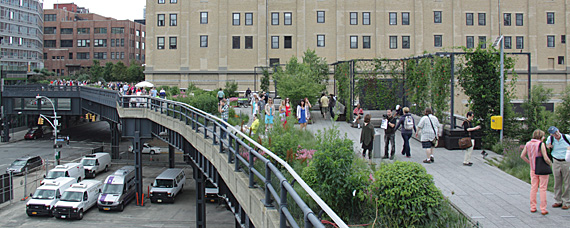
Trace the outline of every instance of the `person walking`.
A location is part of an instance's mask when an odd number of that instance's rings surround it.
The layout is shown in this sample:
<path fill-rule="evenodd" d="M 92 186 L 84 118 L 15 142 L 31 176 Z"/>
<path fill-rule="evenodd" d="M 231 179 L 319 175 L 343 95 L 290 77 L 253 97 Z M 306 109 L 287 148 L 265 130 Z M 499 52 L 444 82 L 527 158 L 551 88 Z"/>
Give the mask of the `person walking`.
<path fill-rule="evenodd" d="M 390 159 L 390 160 L 394 160 L 395 148 L 395 129 L 396 123 L 395 112 L 393 113 L 389 108 L 387 111 L 386 117 L 387 125 L 385 130 L 384 141 L 385 142 L 384 155 L 383 159 L 391 158 Z M 391 145 L 391 149 L 390 156 L 388 154 L 389 150 L 389 145 Z"/>
<path fill-rule="evenodd" d="M 150 89 L 150 96 L 152 97 L 156 97 L 157 95 L 157 91 L 155 87 L 152 87 L 151 91 Z"/>
<path fill-rule="evenodd" d="M 472 122 L 472 121 L 474 117 L 474 113 L 470 111 L 467 114 L 467 118 L 462 124 L 464 131 L 466 137 L 470 137 L 471 139 L 472 146 L 463 150 L 465 151 L 464 155 L 464 159 L 463 164 L 465 166 L 472 166 L 473 164 L 471 161 L 471 156 L 472 154 L 475 141 L 473 137 L 472 132 L 473 132 L 480 129 L 481 127 L 480 125 L 473 127 Z"/>
<path fill-rule="evenodd" d="M 401 153 L 407 157 L 408 158 L 412 157 L 411 156 L 411 152 L 409 144 L 409 140 L 414 132 L 418 132 L 416 130 L 415 121 L 414 119 L 409 112 L 409 108 L 404 106 L 403 110 L 403 114 L 400 118 L 394 130 L 395 131 L 399 129 L 401 125 L 402 126 L 401 133 L 402 138 L 404 142 L 403 148 Z"/>
<path fill-rule="evenodd" d="M 570 164 L 565 158 L 567 154 L 567 148 L 570 147 L 570 135 L 566 134 L 561 134 L 559 130 L 555 126 L 551 126 L 548 130 L 549 136 L 546 142 L 546 147 L 552 149 L 551 153 L 553 160 L 552 167 L 554 178 L 554 197 L 555 203 L 551 206 L 555 208 L 561 207 L 561 209 L 566 210 L 570 207 L 570 194 L 569 190 L 570 182 Z"/>
<path fill-rule="evenodd" d="M 545 162 L 549 165 L 553 164 L 552 163 L 547 154 L 545 145 L 542 143 L 545 134 L 543 130 L 538 129 L 533 132 L 533 136 L 531 140 L 525 145 L 520 157 L 527 163 L 530 165 L 531 188 L 530 193 L 530 209 L 532 213 L 537 212 L 536 203 L 537 205 L 536 199 L 537 191 L 539 191 L 540 197 L 540 207 L 542 215 L 548 214 L 547 207 L 547 197 L 546 193 L 549 179 L 549 175 L 539 175 L 535 174 L 535 169 L 536 165 L 535 163 L 536 157 L 543 157 Z"/>
<path fill-rule="evenodd" d="M 258 115 L 261 115 L 262 118 L 263 116 L 262 110 L 264 113 L 265 109 L 265 105 L 266 105 L 264 94 L 263 94 L 259 100 L 259 102 L 257 102 L 258 106 Z"/>
<path fill-rule="evenodd" d="M 426 149 L 426 160 L 423 161 L 423 163 L 432 163 L 435 161 L 433 153 L 433 148 L 436 146 L 433 141 L 438 138 L 437 134 L 439 125 L 438 119 L 432 113 L 432 109 L 428 107 L 424 111 L 424 116 L 420 120 L 417 126 L 418 130 L 416 133 L 416 137 L 418 137 L 418 132 L 420 132 L 420 140 L 422 144 L 422 148 Z"/>
<path fill-rule="evenodd" d="M 274 119 L 274 108 L 273 99 L 269 98 L 268 101 L 268 102 L 265 106 L 265 116 L 266 132 L 273 127 Z"/>
<path fill-rule="evenodd" d="M 160 92 L 159 93 L 160 98 L 165 99 L 166 95 L 166 90 L 165 92 L 164 88 L 161 88 Z M 130 91 L 129 89 L 128 91 Z"/>
<path fill-rule="evenodd" d="M 308 116 L 308 112 L 309 110 L 305 104 L 305 100 L 301 100 L 298 106 L 297 105 L 297 110 L 296 114 L 300 127 L 301 130 L 305 128 L 306 130 Z"/>
<path fill-rule="evenodd" d="M 281 100 L 281 103 L 279 107 L 279 114 L 281 121 L 283 124 L 284 127 L 286 124 L 286 108 L 285 104 L 286 104 L 285 100 Z"/>
<path fill-rule="evenodd" d="M 222 121 L 221 124 L 223 128 L 226 128 L 227 126 L 225 123 L 228 121 L 229 117 L 229 107 L 227 103 L 225 98 L 222 98 L 222 100 L 220 100 L 218 107 L 218 111 L 220 112 Z M 226 138 L 226 131 L 222 130 L 221 138 L 224 139 Z"/>
<path fill-rule="evenodd" d="M 256 116 L 258 113 L 258 109 L 259 97 L 258 99 L 257 94 L 253 94 L 252 103 L 251 101 L 252 116 Z"/>
<path fill-rule="evenodd" d="M 222 89 L 221 87 L 217 93 L 218 100 L 221 101 L 225 96 L 224 91 L 223 93 Z"/>
<path fill-rule="evenodd" d="M 372 123 L 370 123 L 371 117 L 370 113 L 365 115 L 364 120 L 364 126 L 362 129 L 360 138 L 360 142 L 362 145 L 363 152 L 362 153 L 362 157 L 366 158 L 366 153 L 368 150 L 368 159 L 371 159 L 372 156 L 373 142 L 375 132 L 374 127 Z"/>
<path fill-rule="evenodd" d="M 356 108 L 353 111 L 353 115 L 354 113 L 355 118 L 353 122 L 353 126 L 356 125 L 360 128 L 360 125 L 358 121 L 361 119 L 364 113 L 362 108 L 361 108 L 360 104 L 357 104 Z"/>
<path fill-rule="evenodd" d="M 326 120 L 327 113 L 329 112 L 329 100 L 325 93 L 322 93 L 322 95 L 320 99 L 321 109 L 322 114 L 324 119 Z"/>
<path fill-rule="evenodd" d="M 336 104 L 336 99 L 333 94 L 330 94 L 329 105 L 331 119 L 335 120 L 334 119 L 335 117 L 334 108 Z"/>

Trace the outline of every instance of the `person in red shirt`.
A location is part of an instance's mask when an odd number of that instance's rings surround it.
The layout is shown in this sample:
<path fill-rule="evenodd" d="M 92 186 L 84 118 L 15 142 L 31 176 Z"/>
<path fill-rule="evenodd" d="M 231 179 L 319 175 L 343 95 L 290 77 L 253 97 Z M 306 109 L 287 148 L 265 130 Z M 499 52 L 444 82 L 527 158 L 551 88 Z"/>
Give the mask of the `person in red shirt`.
<path fill-rule="evenodd" d="M 355 115 L 355 120 L 353 122 L 354 124 L 358 124 L 358 128 L 360 128 L 360 125 L 358 121 L 361 119 L 362 119 L 363 114 L 364 114 L 363 110 L 360 106 L 360 104 L 358 104 L 356 108 L 353 111 L 354 117 Z"/>

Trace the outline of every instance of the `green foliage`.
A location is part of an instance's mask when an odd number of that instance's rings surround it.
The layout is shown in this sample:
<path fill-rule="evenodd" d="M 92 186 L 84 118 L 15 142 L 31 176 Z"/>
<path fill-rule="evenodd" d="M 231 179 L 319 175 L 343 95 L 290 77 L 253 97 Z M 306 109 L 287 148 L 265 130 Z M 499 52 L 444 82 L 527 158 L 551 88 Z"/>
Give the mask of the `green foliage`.
<path fill-rule="evenodd" d="M 113 81 L 126 81 L 127 69 L 126 65 L 121 61 L 118 61 L 112 68 L 112 77 Z"/>
<path fill-rule="evenodd" d="M 433 66 L 431 69 L 430 91 L 429 101 L 434 111 L 435 116 L 440 120 L 445 120 L 444 113 L 449 110 L 450 94 L 451 67 L 450 58 L 443 58 L 437 56 L 433 58 Z"/>
<path fill-rule="evenodd" d="M 103 77 L 105 81 L 115 81 L 116 79 L 115 75 L 114 74 L 114 66 L 115 66 L 113 62 L 107 62 L 103 68 Z"/>
<path fill-rule="evenodd" d="M 37 68 L 33 70 L 36 73 L 38 73 L 38 75 L 36 75 L 29 77 L 29 81 L 32 83 L 38 83 L 42 84 L 44 83 L 40 83 L 45 80 L 49 77 L 51 77 L 55 76 L 55 72 L 49 70 L 45 68 L 39 69 Z"/>
<path fill-rule="evenodd" d="M 272 130 L 267 133 L 267 137 L 264 143 L 268 149 L 274 153 L 281 158 L 287 161 L 292 161 L 287 156 L 288 151 L 293 154 L 296 153 L 298 146 L 306 148 L 312 148 L 314 140 L 314 136 L 311 132 L 294 127 L 294 124 L 297 120 L 291 116 L 288 118 L 286 127 L 284 127 L 278 115 L 274 119 L 275 123 Z M 269 143 L 269 138 L 271 139 L 271 143 Z M 260 121 L 264 121 L 261 118 Z"/>
<path fill-rule="evenodd" d="M 570 113 L 570 87 L 567 87 L 561 97 L 562 102 L 556 107 L 556 124 L 560 131 L 565 134 L 570 133 L 570 117 L 569 119 Z"/>
<path fill-rule="evenodd" d="M 201 94 L 197 96 L 194 96 L 190 101 L 190 105 L 207 112 L 213 114 L 219 113 L 218 112 L 218 99 L 215 97 L 208 94 Z"/>
<path fill-rule="evenodd" d="M 144 71 L 144 66 L 142 66 L 137 62 L 136 62 L 133 60 L 130 64 L 130 65 L 126 70 L 125 77 L 120 81 L 135 82 L 139 82 L 145 80 Z"/>
<path fill-rule="evenodd" d="M 383 164 L 374 174 L 375 181 L 363 192 L 359 192 L 359 197 L 363 200 L 372 199 L 374 204 L 377 208 L 381 223 L 387 227 L 407 227 L 425 224 L 429 224 L 432 220 L 436 219 L 435 214 L 442 203 L 443 197 L 441 193 L 434 184 L 432 176 L 427 173 L 424 167 L 417 163 L 397 161 L 391 164 Z"/>
<path fill-rule="evenodd" d="M 226 97 L 237 97 L 240 95 L 235 91 L 237 91 L 238 85 L 238 83 L 234 81 L 226 81 L 225 87 L 223 90 L 224 93 Z"/>
<path fill-rule="evenodd" d="M 180 94 L 180 89 L 176 86 L 172 86 L 171 88 L 170 86 L 168 90 L 167 90 L 170 96 L 172 96 Z"/>
<path fill-rule="evenodd" d="M 104 74 L 103 69 L 100 65 L 100 61 L 96 60 L 93 60 L 93 65 L 90 69 L 89 71 L 90 75 L 91 75 L 90 80 L 96 82 L 104 79 Z"/>
<path fill-rule="evenodd" d="M 271 77 L 267 68 L 264 68 L 263 71 L 263 76 L 261 78 L 260 87 L 261 91 L 269 92 L 270 78 Z"/>
<path fill-rule="evenodd" d="M 350 100 L 350 75 L 349 77 L 350 71 L 350 65 L 348 62 L 344 62 L 337 65 L 335 69 L 335 73 L 334 78 L 336 81 L 338 101 L 346 106 L 346 117 L 350 116 L 351 109 Z M 349 117 L 345 119 L 349 122 Z"/>
<path fill-rule="evenodd" d="M 249 115 L 246 114 L 248 113 L 242 113 L 236 114 L 235 110 L 234 108 L 230 108 L 229 111 L 229 116 L 228 123 L 233 126 L 242 126 L 242 120 L 244 125 L 246 125 L 248 123 L 249 119 Z M 236 116 L 237 115 L 237 118 Z"/>
<path fill-rule="evenodd" d="M 313 76 L 315 81 L 323 84 L 326 85 L 326 82 L 329 78 L 328 74 L 329 72 L 329 67 L 325 59 L 320 57 L 316 55 L 316 51 L 314 50 L 308 49 L 304 54 L 303 58 L 303 63 L 308 65 L 313 72 L 314 76 Z"/>
<path fill-rule="evenodd" d="M 407 91 L 407 96 L 410 103 L 416 105 L 411 105 L 410 110 L 413 113 L 420 115 L 423 113 L 423 109 L 424 109 L 430 105 L 428 105 L 429 101 L 428 100 L 430 92 L 429 83 L 431 74 L 431 60 L 427 58 L 423 58 L 419 60 L 411 59 L 413 60 L 407 60 L 405 64 L 405 76 Z"/>
<path fill-rule="evenodd" d="M 544 104 L 548 102 L 552 96 L 552 88 L 544 88 L 541 84 L 533 86 L 531 93 L 531 97 L 530 101 L 527 97 L 522 105 L 523 110 L 524 124 L 526 127 L 522 128 L 519 132 L 520 137 L 521 141 L 526 142 L 532 138 L 532 132 L 537 129 L 541 129 L 546 132 L 549 126 L 551 126 L 554 122 L 554 116 L 552 112 L 546 110 Z"/>

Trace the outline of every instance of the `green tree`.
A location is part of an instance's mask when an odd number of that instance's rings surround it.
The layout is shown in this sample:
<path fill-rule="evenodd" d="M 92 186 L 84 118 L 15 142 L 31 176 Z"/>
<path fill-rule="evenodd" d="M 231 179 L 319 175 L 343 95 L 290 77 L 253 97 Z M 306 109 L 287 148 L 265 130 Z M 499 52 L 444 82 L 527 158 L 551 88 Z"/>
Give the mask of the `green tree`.
<path fill-rule="evenodd" d="M 99 60 L 93 60 L 93 65 L 90 69 L 89 74 L 90 72 L 90 80 L 94 82 L 104 80 L 103 75 L 103 69 L 100 65 L 100 64 Z"/>
<path fill-rule="evenodd" d="M 224 93 L 226 97 L 236 97 L 240 95 L 236 92 L 238 87 L 238 83 L 233 80 L 231 81 L 226 81 L 225 87 L 223 90 Z"/>
<path fill-rule="evenodd" d="M 562 101 L 556 108 L 556 118 L 557 126 L 562 133 L 566 134 L 570 133 L 570 117 L 569 119 L 570 113 L 570 87 L 567 87 L 561 97 Z"/>
<path fill-rule="evenodd" d="M 116 79 L 113 74 L 113 69 L 115 65 L 113 62 L 107 62 L 103 68 L 103 79 L 104 77 L 105 81 L 111 82 L 109 81 L 115 81 Z"/>
<path fill-rule="evenodd" d="M 271 77 L 267 68 L 265 68 L 264 67 L 263 72 L 261 79 L 260 86 L 261 91 L 269 92 L 270 81 L 270 77 Z"/>
<path fill-rule="evenodd" d="M 125 78 L 127 72 L 127 68 L 123 62 L 122 61 L 118 61 L 112 68 L 112 78 L 115 80 L 119 80 L 123 78 Z"/>
<path fill-rule="evenodd" d="M 523 127 L 523 131 L 519 133 L 521 137 L 521 141 L 525 142 L 531 139 L 532 133 L 534 130 L 539 129 L 546 131 L 552 123 L 554 119 L 554 116 L 552 112 L 546 110 L 545 105 L 552 96 L 553 89 L 549 88 L 544 88 L 541 84 L 533 86 L 531 92 L 531 96 L 530 101 L 527 97 L 522 105 L 525 129 Z"/>
<path fill-rule="evenodd" d="M 308 49 L 304 54 L 303 58 L 303 63 L 308 65 L 313 72 L 314 74 L 314 79 L 316 82 L 324 84 L 325 86 L 327 85 L 327 81 L 329 78 L 329 67 L 327 63 L 325 58 L 320 57 L 316 55 L 316 51 L 314 50 Z"/>
<path fill-rule="evenodd" d="M 134 61 L 132 61 L 130 65 L 127 69 L 126 71 L 126 75 L 121 79 L 122 81 L 133 82 L 139 82 L 144 80 L 145 79 L 144 74 L 144 67 Z"/>

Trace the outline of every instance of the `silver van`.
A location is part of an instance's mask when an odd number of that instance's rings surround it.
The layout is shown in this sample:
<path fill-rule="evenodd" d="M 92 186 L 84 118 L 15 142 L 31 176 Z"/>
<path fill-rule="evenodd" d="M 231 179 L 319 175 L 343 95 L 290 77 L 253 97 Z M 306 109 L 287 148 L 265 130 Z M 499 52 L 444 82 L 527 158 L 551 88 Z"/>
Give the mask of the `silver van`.
<path fill-rule="evenodd" d="M 136 191 L 135 186 L 135 166 L 125 166 L 114 172 L 114 174 L 110 175 L 105 179 L 103 189 L 97 201 L 97 206 L 100 211 L 104 211 L 115 210 L 122 211 L 125 205 L 129 203 L 135 196 Z"/>
<path fill-rule="evenodd" d="M 170 202 L 174 202 L 174 199 L 178 193 L 182 192 L 184 187 L 186 178 L 183 169 L 175 168 L 167 169 L 158 176 L 156 178 L 152 185 L 149 195 L 152 203 Z"/>

